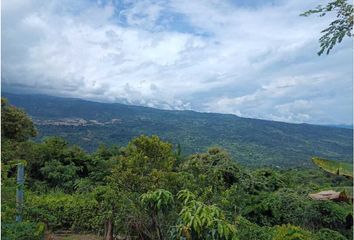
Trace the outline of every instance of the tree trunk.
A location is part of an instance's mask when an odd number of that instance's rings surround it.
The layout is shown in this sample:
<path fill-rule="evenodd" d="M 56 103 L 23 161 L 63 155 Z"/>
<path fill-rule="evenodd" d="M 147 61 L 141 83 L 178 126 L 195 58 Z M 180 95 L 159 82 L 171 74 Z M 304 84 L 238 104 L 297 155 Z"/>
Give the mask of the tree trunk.
<path fill-rule="evenodd" d="M 163 240 L 163 237 L 161 229 L 159 223 L 158 224 L 157 214 L 154 213 L 152 217 L 153 223 L 155 227 L 158 237 L 158 240 Z"/>
<path fill-rule="evenodd" d="M 106 224 L 107 227 L 105 228 L 107 229 L 106 233 L 105 240 L 113 240 L 113 223 L 111 219 L 110 218 Z"/>

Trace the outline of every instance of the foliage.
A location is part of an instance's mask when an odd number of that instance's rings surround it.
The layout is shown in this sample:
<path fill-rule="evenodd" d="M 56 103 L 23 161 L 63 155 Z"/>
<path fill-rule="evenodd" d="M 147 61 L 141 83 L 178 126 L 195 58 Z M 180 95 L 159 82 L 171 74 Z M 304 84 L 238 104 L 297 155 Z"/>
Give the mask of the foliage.
<path fill-rule="evenodd" d="M 60 229 L 64 229 L 86 231 L 97 229 L 100 225 L 98 217 L 98 204 L 92 195 L 70 195 L 61 193 L 52 193 L 44 195 L 39 195 L 27 194 L 25 205 L 25 218 L 31 219 L 45 223 L 49 229 L 53 230 Z"/>
<path fill-rule="evenodd" d="M 334 176 L 315 168 L 310 169 L 300 168 L 283 170 L 269 167 L 253 169 L 243 167 L 233 160 L 227 152 L 218 147 L 214 147 L 202 153 L 185 156 L 174 149 L 173 145 L 155 136 L 142 136 L 133 139 L 126 147 L 101 145 L 95 152 L 88 153 L 58 137 L 47 138 L 41 142 L 24 141 L 18 142 L 12 135 L 3 141 L 2 155 L 6 160 L 1 163 L 2 207 L 3 239 L 17 233 L 16 238 L 36 239 L 35 224 L 43 222 L 49 230 L 71 230 L 77 232 L 89 232 L 105 236 L 106 239 L 120 238 L 149 240 L 158 239 L 258 239 L 262 240 L 285 239 L 352 239 L 352 202 L 313 201 L 308 198 L 309 193 L 323 189 L 347 189 L 353 182 L 342 176 Z M 23 223 L 14 224 L 16 209 L 16 163 L 26 162 L 25 201 Z"/>
<path fill-rule="evenodd" d="M 250 206 L 245 210 L 245 214 L 250 220 L 263 226 L 269 226 L 278 225 L 284 223 L 289 223 L 297 225 L 305 224 L 304 212 L 307 207 L 310 201 L 303 197 L 298 195 L 295 191 L 288 189 L 282 189 L 272 194 L 263 194 L 260 202 Z"/>
<path fill-rule="evenodd" d="M 272 240 L 313 240 L 314 238 L 313 234 L 311 232 L 304 230 L 299 227 L 294 226 L 289 224 L 285 225 L 283 225 L 275 227 L 275 228 Z"/>
<path fill-rule="evenodd" d="M 38 181 L 44 181 L 49 188 L 56 188 L 64 190 L 68 192 L 73 192 L 74 190 L 76 181 L 80 178 L 88 177 L 88 169 L 91 165 L 91 160 L 83 150 L 76 146 L 69 146 L 67 142 L 64 139 L 56 137 L 51 137 L 46 139 L 41 143 L 33 146 L 27 157 L 28 161 L 28 167 L 29 175 L 32 179 L 36 179 Z"/>
<path fill-rule="evenodd" d="M 349 163 L 347 163 L 322 159 L 317 157 L 313 157 L 315 158 L 312 158 L 313 163 L 315 164 L 322 169 L 328 172 L 333 174 L 340 175 L 348 177 L 353 178 L 353 164 Z"/>
<path fill-rule="evenodd" d="M 304 12 L 301 16 L 308 16 L 312 14 L 319 14 L 320 18 L 326 15 L 330 12 L 335 12 L 337 19 L 330 23 L 329 27 L 321 31 L 325 34 L 319 39 L 321 49 L 318 53 L 319 56 L 326 50 L 327 55 L 337 43 L 340 43 L 345 36 L 351 37 L 353 36 L 352 32 L 353 26 L 353 5 L 349 4 L 347 0 L 336 0 L 331 2 L 330 2 L 324 7 L 320 5 L 315 9 Z"/>
<path fill-rule="evenodd" d="M 307 209 L 308 223 L 309 226 L 318 229 L 323 228 L 327 228 L 339 231 L 342 231 L 342 233 L 346 233 L 345 229 L 350 230 L 352 223 L 352 205 L 347 203 L 341 202 L 343 203 L 338 203 L 330 201 L 313 201 L 311 205 L 311 209 Z"/>
<path fill-rule="evenodd" d="M 171 193 L 170 192 L 163 189 L 159 189 L 157 190 L 152 192 L 152 191 L 142 194 L 141 198 L 141 202 L 151 210 L 154 211 L 164 211 L 170 207 L 173 203 L 173 197 Z"/>
<path fill-rule="evenodd" d="M 280 174 L 277 172 L 271 169 L 258 169 L 254 171 L 253 175 L 254 179 L 254 183 L 253 183 L 255 191 L 262 192 L 262 191 L 273 192 L 285 187 L 285 181 L 286 181 L 285 177 Z"/>
<path fill-rule="evenodd" d="M 195 195 L 187 190 L 183 190 L 178 193 L 178 198 L 183 202 L 183 207 L 180 213 L 180 222 L 177 226 L 177 235 L 182 239 L 237 239 L 236 234 L 236 230 L 235 226 L 227 222 L 222 212 L 219 208 L 214 205 L 207 205 L 199 201 L 197 201 Z"/>
<path fill-rule="evenodd" d="M 141 194 L 153 189 L 160 188 L 164 188 L 171 183 L 166 181 L 167 175 L 171 175 L 174 162 L 175 162 L 175 156 L 173 152 L 172 145 L 161 141 L 157 136 L 153 136 L 150 138 L 146 136 L 140 136 L 140 137 L 133 139 L 131 143 L 124 149 L 124 153 L 120 156 L 115 157 L 117 162 L 113 168 L 110 180 L 111 181 L 124 191 L 130 191 L 137 192 Z"/>
<path fill-rule="evenodd" d="M 122 154 L 121 150 L 122 149 L 117 146 L 108 147 L 104 145 L 100 145 L 96 151 L 91 155 L 90 164 L 87 165 L 88 175 L 89 180 L 91 181 L 91 186 L 98 185 L 103 185 L 105 182 L 105 178 L 109 176 L 111 173 L 111 171 L 116 162 L 114 159 L 114 156 L 118 156 Z"/>
<path fill-rule="evenodd" d="M 6 240 L 42 240 L 44 236 L 45 226 L 43 223 L 39 223 L 29 222 L 25 221 L 27 222 L 13 222 L 9 223 L 5 222 L 2 222 L 1 227 L 1 239 Z"/>
<path fill-rule="evenodd" d="M 241 170 L 239 165 L 233 160 L 231 158 L 227 152 L 217 147 L 214 147 L 209 149 L 206 153 L 195 154 L 187 158 L 187 160 L 181 163 L 180 168 L 181 170 L 190 174 L 195 177 L 188 188 L 200 195 L 201 199 L 211 203 L 219 197 L 217 193 L 221 193 L 228 190 L 232 186 L 238 184 L 243 184 L 243 180 L 247 178 L 246 174 Z"/>
<path fill-rule="evenodd" d="M 346 0 L 334 0 L 330 2 L 325 6 L 318 5 L 316 9 L 306 11 L 300 16 L 308 16 L 314 14 L 319 14 L 320 18 L 332 12 L 336 13 L 336 19 L 330 23 L 328 28 L 322 30 L 323 36 L 319 40 L 321 48 L 317 55 L 323 54 L 324 50 L 328 54 L 336 44 L 341 42 L 345 36 L 352 37 L 353 23 L 354 16 L 353 13 L 353 5 Z"/>
<path fill-rule="evenodd" d="M 33 123 L 29 117 L 27 116 L 26 112 L 20 109 L 13 106 L 9 105 L 6 99 L 2 98 L 1 101 L 1 139 L 9 139 L 13 140 L 17 142 L 22 142 L 27 140 L 32 137 L 36 136 L 36 131 Z"/>
<path fill-rule="evenodd" d="M 159 216 L 159 212 L 164 212 L 173 205 L 173 197 L 171 193 L 170 192 L 163 189 L 159 189 L 155 191 L 150 191 L 141 195 L 141 201 L 143 205 L 145 205 L 150 213 L 151 219 L 157 235 L 157 238 L 161 240 L 164 239 L 162 231 L 160 224 Z"/>
<path fill-rule="evenodd" d="M 1 163 L 1 216 L 1 221 L 4 222 L 10 222 L 14 220 L 16 212 L 16 205 L 15 201 L 12 200 L 16 198 L 17 197 L 15 197 L 17 185 L 15 180 L 13 177 L 9 177 L 9 173 L 10 173 L 12 168 L 13 168 L 14 163 L 10 163 L 6 164 L 2 162 Z"/>
<path fill-rule="evenodd" d="M 240 240 L 271 240 L 272 236 L 272 233 L 271 229 L 265 227 L 261 227 L 256 224 L 249 221 L 245 218 L 240 216 L 236 218 L 237 235 Z"/>
<path fill-rule="evenodd" d="M 341 234 L 340 233 L 329 229 L 324 228 L 317 232 L 316 237 L 317 235 L 318 240 L 329 240 L 327 239 L 336 240 L 346 240 L 346 238 Z"/>

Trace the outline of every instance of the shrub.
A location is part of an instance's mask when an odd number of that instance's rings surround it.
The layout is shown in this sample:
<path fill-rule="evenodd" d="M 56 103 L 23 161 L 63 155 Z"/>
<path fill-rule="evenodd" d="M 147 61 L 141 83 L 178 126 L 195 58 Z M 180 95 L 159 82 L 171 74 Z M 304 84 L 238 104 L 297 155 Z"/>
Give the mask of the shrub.
<path fill-rule="evenodd" d="M 271 240 L 272 236 L 271 233 L 271 229 L 267 227 L 261 227 L 254 223 L 252 223 L 245 218 L 240 216 L 236 218 L 236 221 L 237 235 L 240 240 Z"/>
<path fill-rule="evenodd" d="M 329 240 L 327 239 L 334 240 L 346 240 L 346 238 L 341 234 L 339 232 L 324 228 L 320 230 L 316 235 L 319 240 Z"/>
<path fill-rule="evenodd" d="M 26 222 L 20 222 L 2 223 L 1 226 L 1 239 L 6 240 L 42 240 L 44 236 L 45 226 L 43 223 L 37 223 L 25 221 Z"/>
<path fill-rule="evenodd" d="M 273 236 L 272 240 L 311 240 L 315 239 L 312 233 L 308 231 L 304 230 L 299 227 L 292 225 L 288 224 L 286 225 L 276 226 L 274 229 Z"/>
<path fill-rule="evenodd" d="M 98 205 L 96 200 L 90 194 L 83 195 L 77 194 L 71 195 L 60 193 L 53 193 L 49 194 L 36 196 L 29 194 L 26 200 L 25 214 L 28 219 L 34 219 L 45 223 L 49 229 L 55 230 L 56 229 L 69 229 L 77 231 L 93 231 L 100 228 L 100 223 L 97 217 Z"/>

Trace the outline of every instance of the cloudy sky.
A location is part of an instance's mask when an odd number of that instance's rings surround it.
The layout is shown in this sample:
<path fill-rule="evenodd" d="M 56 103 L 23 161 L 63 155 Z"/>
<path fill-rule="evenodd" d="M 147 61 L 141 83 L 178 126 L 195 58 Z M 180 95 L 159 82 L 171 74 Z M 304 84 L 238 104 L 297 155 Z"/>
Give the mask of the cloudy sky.
<path fill-rule="evenodd" d="M 189 109 L 206 112 L 232 113 L 241 116 L 291 122 L 303 122 L 321 124 L 352 124 L 352 44 L 349 38 L 337 46 L 330 55 L 318 57 L 320 31 L 326 27 L 333 18 L 299 17 L 299 13 L 317 6 L 319 0 L 235 0 L 231 1 L 211 0 L 136 0 L 99 1 L 79 0 L 2 0 L 2 91 L 40 93 L 59 96 L 75 97 L 106 102 L 119 102 L 168 109 Z"/>

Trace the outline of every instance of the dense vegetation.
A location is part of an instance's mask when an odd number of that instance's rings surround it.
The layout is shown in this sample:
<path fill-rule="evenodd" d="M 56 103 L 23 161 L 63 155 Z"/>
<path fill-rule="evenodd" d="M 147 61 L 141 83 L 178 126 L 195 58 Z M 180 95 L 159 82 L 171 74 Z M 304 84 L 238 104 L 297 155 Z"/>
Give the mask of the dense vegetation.
<path fill-rule="evenodd" d="M 26 95 L 2 94 L 8 97 L 12 104 L 25 109 L 34 120 L 39 130 L 38 141 L 43 139 L 47 136 L 61 136 L 71 144 L 75 144 L 90 152 L 94 152 L 100 144 L 126 146 L 130 140 L 143 134 L 149 136 L 156 134 L 163 140 L 170 142 L 175 146 L 179 145 L 184 156 L 206 151 L 211 146 L 218 146 L 228 151 L 232 157 L 244 165 L 257 167 L 266 166 L 285 168 L 303 166 L 312 166 L 310 159 L 314 156 L 318 156 L 322 158 L 351 162 L 353 150 L 352 130 L 304 124 L 290 124 L 279 122 L 242 118 L 234 115 L 203 113 L 188 111 L 167 111 L 149 108 L 117 104 L 108 104 L 79 100 L 36 95 Z"/>
<path fill-rule="evenodd" d="M 77 232 L 90 232 L 99 234 L 107 239 L 187 239 L 294 240 L 352 239 L 352 202 L 314 201 L 309 198 L 308 194 L 319 190 L 352 185 L 351 180 L 341 176 L 331 175 L 319 169 L 297 169 L 278 170 L 269 168 L 249 169 L 241 166 L 225 151 L 217 147 L 211 148 L 205 152 L 182 157 L 180 147 L 175 147 L 156 136 L 140 136 L 133 139 L 124 147 L 102 145 L 90 154 L 77 146 L 71 145 L 60 137 L 51 137 L 37 143 L 30 140 L 37 132 L 25 112 L 2 101 L 2 233 L 2 239 L 40 239 L 45 227 L 49 231 L 68 229 Z M 15 181 L 16 167 L 19 163 L 26 163 L 25 205 L 22 214 L 24 218 L 22 222 L 15 222 L 16 209 L 15 202 L 16 185 Z"/>

